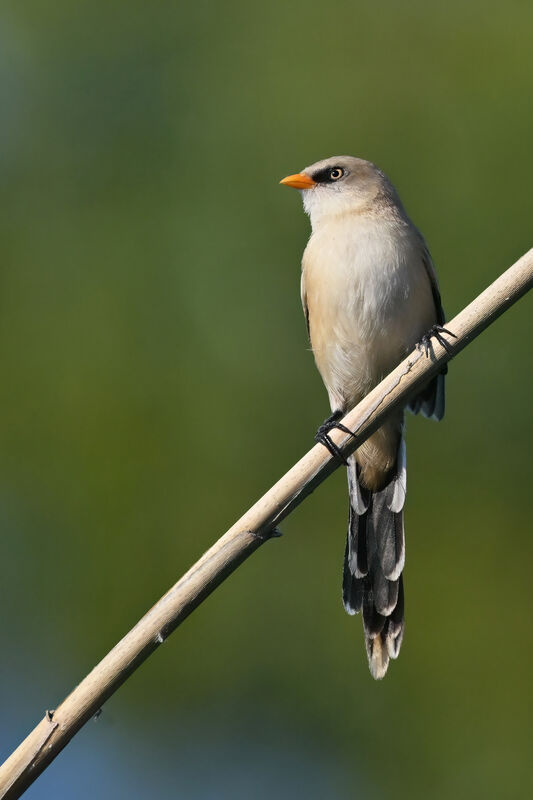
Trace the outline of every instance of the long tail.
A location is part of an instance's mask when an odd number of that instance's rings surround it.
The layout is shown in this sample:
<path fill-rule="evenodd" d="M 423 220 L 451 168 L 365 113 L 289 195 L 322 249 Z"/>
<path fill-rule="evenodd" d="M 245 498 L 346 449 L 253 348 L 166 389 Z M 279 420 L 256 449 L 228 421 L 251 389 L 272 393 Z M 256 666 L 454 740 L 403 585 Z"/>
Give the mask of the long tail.
<path fill-rule="evenodd" d="M 390 659 L 398 656 L 404 632 L 404 599 L 402 573 L 405 557 L 403 514 L 406 486 L 406 469 L 405 444 L 402 438 L 398 454 L 395 473 L 384 488 L 376 492 L 372 492 L 359 485 L 359 469 L 354 457 L 350 457 L 348 465 L 348 478 L 350 498 L 349 526 L 345 553 L 343 583 L 343 600 L 346 611 L 350 614 L 362 612 L 366 647 L 371 674 L 376 679 L 382 679 L 386 673 Z"/>

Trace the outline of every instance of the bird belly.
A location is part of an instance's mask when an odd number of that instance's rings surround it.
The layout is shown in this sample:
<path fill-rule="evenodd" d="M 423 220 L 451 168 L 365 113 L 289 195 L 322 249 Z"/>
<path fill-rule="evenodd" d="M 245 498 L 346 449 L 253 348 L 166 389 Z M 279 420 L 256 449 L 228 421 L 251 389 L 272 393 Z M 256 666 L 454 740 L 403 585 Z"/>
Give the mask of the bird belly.
<path fill-rule="evenodd" d="M 409 236 L 403 237 L 371 224 L 349 225 L 350 231 L 328 231 L 328 238 L 314 233 L 304 253 L 303 270 L 311 343 L 316 362 L 329 394 L 332 410 L 347 410 L 358 402 L 397 365 L 435 321 L 435 310 L 429 280 L 421 259 L 420 251 L 416 252 Z"/>

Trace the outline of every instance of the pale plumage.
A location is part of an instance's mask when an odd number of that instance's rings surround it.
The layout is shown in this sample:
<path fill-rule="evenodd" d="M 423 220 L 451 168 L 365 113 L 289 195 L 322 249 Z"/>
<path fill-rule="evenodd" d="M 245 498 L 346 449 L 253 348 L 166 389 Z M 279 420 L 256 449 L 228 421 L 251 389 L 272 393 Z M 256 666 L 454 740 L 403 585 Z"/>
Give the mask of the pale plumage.
<path fill-rule="evenodd" d="M 380 170 L 367 161 L 343 155 L 319 162 L 282 182 L 302 190 L 305 211 L 310 215 L 312 233 L 303 256 L 301 292 L 314 357 L 326 387 L 332 412 L 338 416 L 353 407 L 436 325 L 444 321 L 436 279 L 424 240 L 407 216 L 392 184 Z M 377 679 L 384 676 L 390 657 L 397 657 L 403 634 L 403 590 L 401 573 L 404 561 L 403 507 L 406 485 L 405 448 L 402 440 L 403 412 L 397 412 L 349 458 L 350 517 L 345 560 L 343 596 L 348 613 L 362 611 L 370 670 Z M 439 376 L 410 403 L 411 410 L 441 419 L 444 412 L 444 376 Z"/>

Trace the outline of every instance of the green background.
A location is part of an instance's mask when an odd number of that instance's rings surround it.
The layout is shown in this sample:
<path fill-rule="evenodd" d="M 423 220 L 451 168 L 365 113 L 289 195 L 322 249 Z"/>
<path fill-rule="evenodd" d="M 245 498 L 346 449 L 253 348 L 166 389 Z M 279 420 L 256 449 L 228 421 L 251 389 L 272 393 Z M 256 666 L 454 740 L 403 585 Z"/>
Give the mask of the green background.
<path fill-rule="evenodd" d="M 311 445 L 314 430 L 328 413 L 327 397 L 309 351 L 299 297 L 299 264 L 309 227 L 298 194 L 277 185 L 280 178 L 326 156 L 349 153 L 373 160 L 388 173 L 431 248 L 450 318 L 532 245 L 533 8 L 529 2 L 269 2 L 18 2 L 4 2 L 0 11 L 0 365 L 0 599 L 0 754 L 7 755 L 45 711 L 54 707 L 160 595 Z M 531 764 L 531 413 L 531 297 L 526 297 L 450 365 L 447 418 L 440 424 L 408 419 L 407 628 L 401 656 L 380 684 L 369 678 L 360 621 L 344 614 L 339 596 L 347 507 L 345 477 L 340 470 L 282 525 L 284 537 L 263 547 L 137 672 L 28 792 L 28 797 L 349 798 L 523 798 L 533 791 Z"/>

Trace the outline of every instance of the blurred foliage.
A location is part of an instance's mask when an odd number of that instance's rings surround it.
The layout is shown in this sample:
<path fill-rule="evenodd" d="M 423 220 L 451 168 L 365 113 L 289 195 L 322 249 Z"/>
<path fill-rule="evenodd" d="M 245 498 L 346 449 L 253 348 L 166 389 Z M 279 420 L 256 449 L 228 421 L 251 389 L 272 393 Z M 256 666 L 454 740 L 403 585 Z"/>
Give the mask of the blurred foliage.
<path fill-rule="evenodd" d="M 328 412 L 327 398 L 310 356 L 299 300 L 299 262 L 309 229 L 297 195 L 278 186 L 278 179 L 320 158 L 345 152 L 374 160 L 388 173 L 431 247 L 449 316 L 458 311 L 530 246 L 533 104 L 532 4 L 524 2 L 347 2 L 120 2 L 6 2 L 0 12 L 0 255 L 0 451 L 2 706 L 11 705 L 15 723 L 1 733 L 5 755 L 48 707 L 53 707 L 187 567 L 310 445 L 315 428 Z M 530 692 L 531 524 L 527 488 L 531 482 L 530 297 L 525 298 L 458 358 L 449 371 L 447 419 L 440 425 L 408 420 L 410 474 L 407 513 L 407 631 L 400 659 L 379 685 L 368 674 L 359 620 L 346 617 L 340 603 L 340 571 L 346 520 L 345 478 L 339 471 L 282 526 L 286 537 L 267 546 L 226 583 L 105 708 L 115 722 L 110 745 L 118 747 L 141 714 L 155 751 L 180 720 L 199 719 L 188 754 L 209 774 L 210 754 L 233 736 L 251 740 L 266 728 L 275 734 L 261 767 L 267 774 L 277 762 L 276 749 L 336 760 L 343 796 L 387 797 L 525 797 L 532 790 Z M 315 776 L 295 758 L 293 778 L 309 798 Z M 232 787 L 222 783 L 212 797 L 236 797 Z M 276 797 L 299 796 L 281 782 Z M 92 766 L 76 779 L 91 784 Z M 141 757 L 128 767 L 143 774 Z M 171 797 L 179 795 L 179 768 Z"/>

